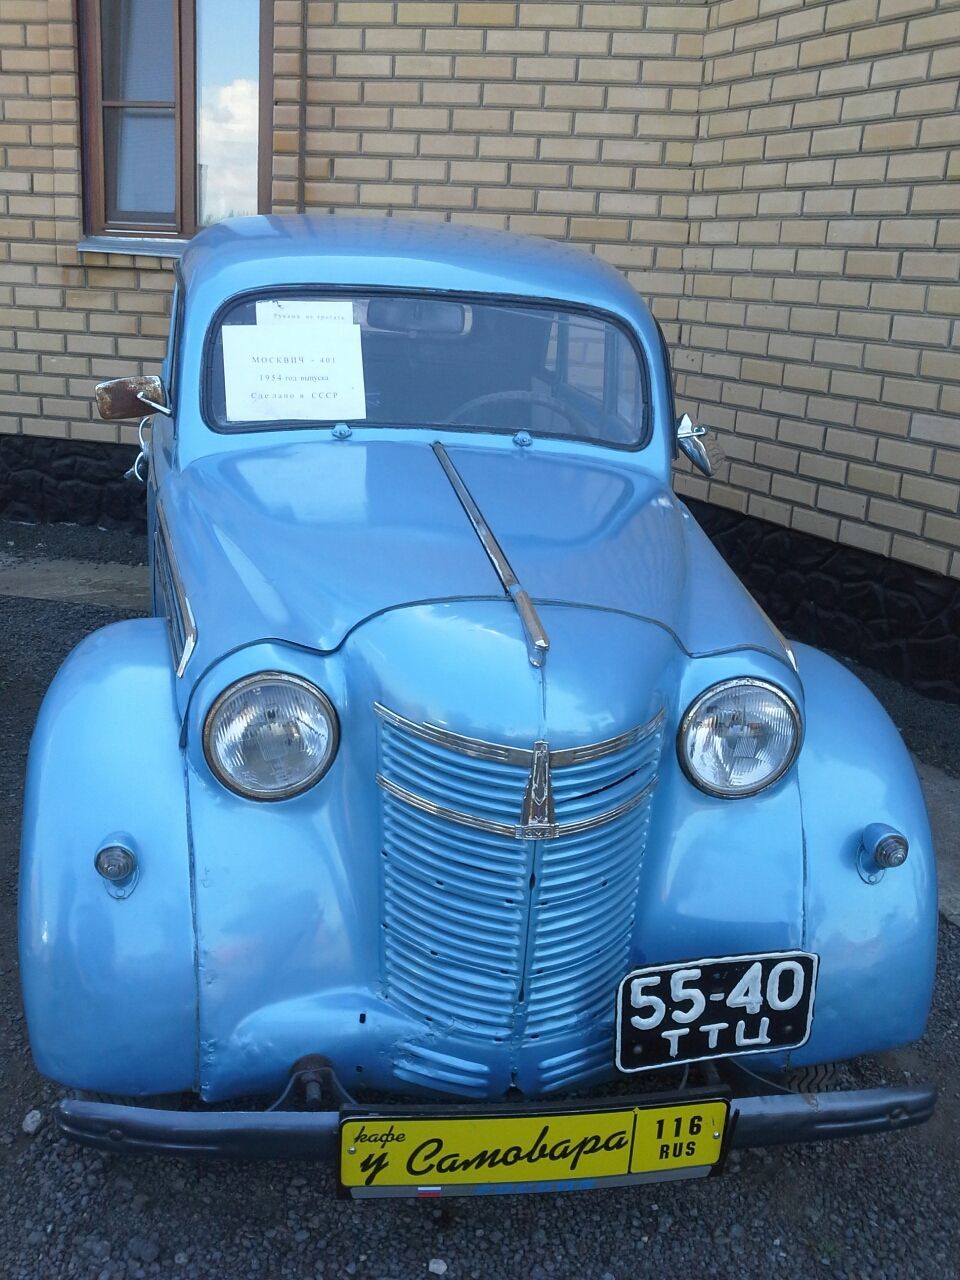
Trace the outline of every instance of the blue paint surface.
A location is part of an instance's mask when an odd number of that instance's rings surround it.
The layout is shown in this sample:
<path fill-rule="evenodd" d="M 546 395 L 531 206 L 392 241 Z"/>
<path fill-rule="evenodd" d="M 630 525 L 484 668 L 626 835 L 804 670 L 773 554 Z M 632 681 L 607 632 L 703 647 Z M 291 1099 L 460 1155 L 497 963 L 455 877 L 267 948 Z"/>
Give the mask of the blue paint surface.
<path fill-rule="evenodd" d="M 21 866 L 21 963 L 30 1040 L 40 1070 L 69 1086 L 129 1095 L 196 1089 L 209 1101 L 279 1090 L 299 1057 L 324 1053 L 347 1085 L 470 1098 L 500 1098 L 511 1085 L 534 1097 L 613 1080 L 613 1011 L 617 982 L 633 966 L 799 948 L 821 957 L 812 1036 L 791 1060 L 816 1063 L 892 1047 L 920 1036 L 927 1017 L 935 958 L 936 890 L 929 828 L 912 763 L 885 712 L 843 668 L 800 646 L 796 671 L 781 640 L 670 490 L 673 423 L 666 370 L 652 317 L 621 277 L 595 260 L 556 246 L 456 229 L 333 219 L 244 219 L 202 232 L 182 260 L 185 297 L 173 418 L 154 423 L 150 528 L 160 501 L 198 629 L 197 648 L 177 678 L 161 617 L 96 632 L 67 660 L 44 701 L 29 758 Z M 358 427 L 346 441 L 309 429 L 218 436 L 200 418 L 199 386 L 205 331 L 223 300 L 245 290 L 312 283 L 479 292 L 569 301 L 607 311 L 632 329 L 649 365 L 653 438 L 637 453 L 540 438 L 520 450 L 503 435 Z M 510 814 L 522 799 L 525 776 L 388 734 L 375 712 L 377 702 L 410 721 L 525 750 L 544 740 L 555 751 L 602 741 L 655 720 L 657 731 L 630 759 L 630 778 L 597 775 L 593 787 L 555 770 L 558 811 L 576 816 L 651 782 L 645 802 L 595 833 L 534 842 L 467 832 L 447 819 L 418 816 L 384 796 L 378 771 L 452 797 L 449 806 Z M 232 681 L 261 670 L 287 670 L 320 686 L 338 711 L 340 751 L 322 782 L 293 800 L 260 805 L 223 789 L 204 762 L 201 733 L 210 705 Z M 717 800 L 697 790 L 680 771 L 674 740 L 684 709 L 710 684 L 744 675 L 772 682 L 795 700 L 805 723 L 800 757 L 777 785 L 751 799 Z M 552 644 L 544 668 L 531 667 L 520 622 L 429 446 L 440 438 L 534 601 Z M 890 823 L 911 841 L 908 863 L 868 886 L 856 872 L 859 835 L 870 822 Z M 120 832 L 139 854 L 142 876 L 127 899 L 112 898 L 92 867 L 97 848 Z"/>

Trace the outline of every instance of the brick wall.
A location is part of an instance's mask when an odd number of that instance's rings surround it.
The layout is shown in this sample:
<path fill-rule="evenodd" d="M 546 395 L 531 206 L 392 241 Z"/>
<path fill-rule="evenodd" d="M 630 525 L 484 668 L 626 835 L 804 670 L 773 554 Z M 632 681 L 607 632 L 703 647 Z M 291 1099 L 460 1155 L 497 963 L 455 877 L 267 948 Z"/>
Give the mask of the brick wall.
<path fill-rule="evenodd" d="M 93 421 L 92 390 L 95 380 L 155 369 L 163 353 L 172 278 L 170 261 L 122 254 L 78 254 L 76 247 L 82 231 L 76 26 L 72 0 L 3 0 L 0 10 L 0 433 L 133 443 L 137 428 Z"/>
<path fill-rule="evenodd" d="M 621 268 L 650 301 L 674 348 L 682 404 L 722 433 L 731 465 L 710 484 L 681 466 L 676 483 L 682 492 L 783 525 L 960 577 L 960 354 L 960 113 L 960 8 L 956 0 L 713 0 L 678 3 L 378 3 L 278 1 L 278 44 L 283 48 L 274 191 L 275 206 L 443 218 L 578 241 Z"/>
<path fill-rule="evenodd" d="M 960 111 L 960 0 L 683 0 L 677 3 L 400 0 L 275 0 L 273 207 L 449 219 L 569 239 L 619 266 L 650 301 L 674 348 L 682 405 L 721 431 L 731 461 L 727 474 L 710 484 L 683 468 L 676 479 L 682 492 L 783 525 L 960 577 Z M 0 35 L 0 431 L 117 440 L 132 433 L 91 419 L 90 390 L 96 378 L 157 367 L 168 320 L 170 262 L 127 255 L 77 256 L 80 212 L 76 46 L 72 0 L 4 0 Z"/>
<path fill-rule="evenodd" d="M 573 240 L 628 271 L 641 288 L 663 300 L 660 313 L 675 320 L 683 288 L 682 251 L 688 237 L 687 204 L 695 180 L 692 167 L 707 11 L 705 4 L 430 2 L 306 4 L 305 58 L 296 54 L 304 14 L 299 0 L 279 0 L 277 38 L 284 78 L 278 81 L 274 207 L 398 213 L 407 218 L 437 218 Z"/>
<path fill-rule="evenodd" d="M 685 393 L 697 403 L 701 419 L 724 429 L 731 464 L 725 483 L 683 480 L 685 492 L 783 525 L 960 577 L 960 284 L 960 114 L 957 109 L 960 68 L 960 8 L 955 0 L 837 0 L 815 6 L 790 0 L 726 0 L 709 6 L 686 268 L 680 363 Z"/>

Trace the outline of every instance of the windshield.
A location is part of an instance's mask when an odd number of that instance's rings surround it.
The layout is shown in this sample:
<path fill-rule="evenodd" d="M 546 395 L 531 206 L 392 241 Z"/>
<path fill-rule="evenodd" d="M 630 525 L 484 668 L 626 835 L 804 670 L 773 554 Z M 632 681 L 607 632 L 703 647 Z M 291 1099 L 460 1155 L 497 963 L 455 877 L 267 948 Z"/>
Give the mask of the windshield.
<path fill-rule="evenodd" d="M 639 349 L 626 330 L 607 318 L 560 307 L 392 294 L 356 296 L 284 293 L 280 295 L 248 297 L 229 306 L 213 336 L 205 401 L 206 419 L 219 431 L 336 423 L 486 430 L 571 438 L 624 448 L 636 448 L 642 441 L 645 423 L 645 382 Z"/>

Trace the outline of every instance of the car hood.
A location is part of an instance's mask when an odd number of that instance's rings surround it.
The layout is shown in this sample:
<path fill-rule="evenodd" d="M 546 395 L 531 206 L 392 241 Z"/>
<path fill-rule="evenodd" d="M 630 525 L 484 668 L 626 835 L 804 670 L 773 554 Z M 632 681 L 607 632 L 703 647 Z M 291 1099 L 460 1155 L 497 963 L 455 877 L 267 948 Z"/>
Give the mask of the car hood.
<path fill-rule="evenodd" d="M 164 485 L 161 496 L 175 556 L 196 619 L 198 638 L 189 673 L 195 678 L 223 654 L 260 639 L 274 639 L 331 652 L 364 620 L 404 605 L 462 599 L 503 598 L 503 588 L 426 436 L 423 443 L 392 440 L 273 444 L 199 459 Z M 658 623 L 692 655 L 737 647 L 764 648 L 784 656 L 774 631 L 673 494 L 629 457 L 622 463 L 610 457 L 491 447 L 449 444 L 448 453 L 533 601 L 613 610 Z"/>

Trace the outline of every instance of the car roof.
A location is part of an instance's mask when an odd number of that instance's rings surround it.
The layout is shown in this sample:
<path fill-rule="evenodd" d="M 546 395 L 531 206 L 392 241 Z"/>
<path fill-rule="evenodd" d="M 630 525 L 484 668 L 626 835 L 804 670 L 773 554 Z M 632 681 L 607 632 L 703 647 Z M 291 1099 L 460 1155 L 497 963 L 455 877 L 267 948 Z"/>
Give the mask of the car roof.
<path fill-rule="evenodd" d="M 487 293 L 566 300 L 614 312 L 635 322 L 646 309 L 621 273 L 587 252 L 541 238 L 446 223 L 406 221 L 399 218 L 348 217 L 328 215 L 270 215 L 227 219 L 201 231 L 186 249 L 180 262 L 180 275 L 189 297 L 221 300 L 238 292 L 284 285 L 371 286 Z"/>

